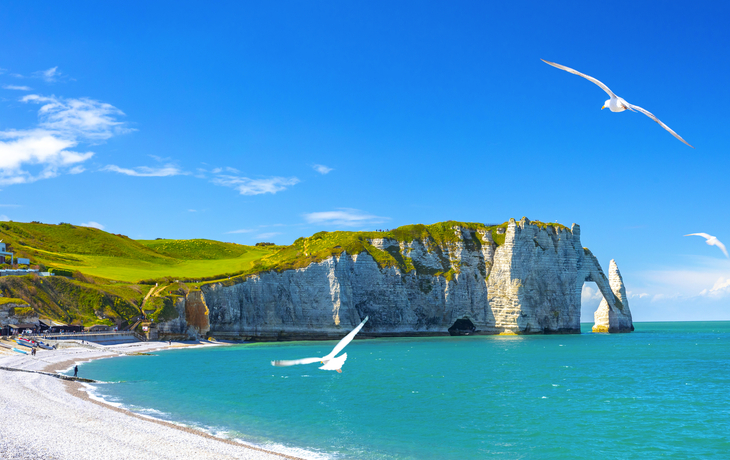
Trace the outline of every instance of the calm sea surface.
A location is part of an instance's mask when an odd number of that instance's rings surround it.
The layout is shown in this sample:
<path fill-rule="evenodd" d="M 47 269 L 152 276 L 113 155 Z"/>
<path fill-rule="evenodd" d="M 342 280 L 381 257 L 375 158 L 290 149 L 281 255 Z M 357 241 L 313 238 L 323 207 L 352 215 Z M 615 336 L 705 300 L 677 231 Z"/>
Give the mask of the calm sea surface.
<path fill-rule="evenodd" d="M 136 412 L 204 429 L 212 433 L 311 458 L 361 459 L 468 459 L 703 458 L 730 459 L 730 322 L 679 322 L 671 323 L 636 323 L 635 333 L 534 336 L 493 336 L 356 340 L 347 347 L 348 359 L 341 373 L 317 370 L 317 365 L 274 368 L 269 361 L 327 355 L 336 342 L 269 343 L 158 352 L 153 356 L 136 356 L 90 362 L 80 366 L 80 376 L 114 383 L 97 385 L 96 394 Z"/>

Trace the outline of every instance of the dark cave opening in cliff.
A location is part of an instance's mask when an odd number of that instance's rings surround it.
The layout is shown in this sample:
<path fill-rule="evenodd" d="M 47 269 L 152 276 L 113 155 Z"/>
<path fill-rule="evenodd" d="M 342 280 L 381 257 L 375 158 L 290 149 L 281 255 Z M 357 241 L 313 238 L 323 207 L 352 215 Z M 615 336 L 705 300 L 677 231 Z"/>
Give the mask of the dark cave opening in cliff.
<path fill-rule="evenodd" d="M 600 290 L 595 282 L 586 281 L 583 285 L 581 293 L 581 316 L 580 323 L 587 323 L 594 324 L 594 314 L 603 299 L 603 295 L 601 294 Z"/>
<path fill-rule="evenodd" d="M 472 321 L 467 318 L 463 318 L 461 319 L 457 319 L 455 322 L 448 330 L 451 336 L 469 335 L 476 332 L 476 328 L 472 322 Z"/>

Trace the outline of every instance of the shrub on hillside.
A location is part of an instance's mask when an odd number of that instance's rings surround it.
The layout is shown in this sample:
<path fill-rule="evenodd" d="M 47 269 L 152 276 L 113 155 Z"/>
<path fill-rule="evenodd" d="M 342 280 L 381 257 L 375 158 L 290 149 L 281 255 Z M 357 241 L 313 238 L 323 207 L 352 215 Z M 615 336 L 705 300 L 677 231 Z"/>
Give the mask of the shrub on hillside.
<path fill-rule="evenodd" d="M 57 276 L 73 277 L 74 273 L 70 270 L 66 269 L 53 267 L 49 269 L 49 271 L 52 275 Z"/>

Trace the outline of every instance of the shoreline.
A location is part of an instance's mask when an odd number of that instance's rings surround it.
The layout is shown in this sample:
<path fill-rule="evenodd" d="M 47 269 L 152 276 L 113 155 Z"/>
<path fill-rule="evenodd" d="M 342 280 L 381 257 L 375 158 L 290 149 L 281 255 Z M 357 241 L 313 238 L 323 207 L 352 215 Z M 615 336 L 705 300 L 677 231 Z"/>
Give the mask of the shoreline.
<path fill-rule="evenodd" d="M 195 458 L 201 457 L 261 460 L 304 459 L 231 439 L 217 437 L 202 430 L 139 414 L 91 397 L 83 383 L 59 379 L 39 373 L 15 372 L 0 370 L 0 411 L 13 415 L 5 422 L 4 435 L 0 441 L 0 457 L 10 459 L 94 459 L 98 458 L 141 459 L 158 458 L 162 459 Z M 50 351 L 40 350 L 37 356 L 14 354 L 0 354 L 0 365 L 32 371 L 39 371 L 57 374 L 79 363 L 122 356 L 128 352 L 156 352 L 174 349 L 222 345 L 202 343 L 169 345 L 163 342 L 141 342 L 89 349 L 79 346 Z"/>

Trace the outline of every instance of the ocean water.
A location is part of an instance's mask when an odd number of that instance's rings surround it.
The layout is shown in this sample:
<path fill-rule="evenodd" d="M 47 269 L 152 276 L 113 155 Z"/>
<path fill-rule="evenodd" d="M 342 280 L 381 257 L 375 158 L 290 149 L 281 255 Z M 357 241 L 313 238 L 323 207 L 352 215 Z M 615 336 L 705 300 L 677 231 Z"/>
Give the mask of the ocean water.
<path fill-rule="evenodd" d="M 94 387 L 97 395 L 136 412 L 195 427 L 219 435 L 310 458 L 361 459 L 531 459 L 635 458 L 640 459 L 730 458 L 730 322 L 680 322 L 671 323 L 636 323 L 634 333 L 530 336 L 486 336 L 355 340 L 346 349 L 348 359 L 341 374 L 317 369 L 317 365 L 274 368 L 269 361 L 326 355 L 336 342 L 307 342 L 250 344 L 158 352 L 151 356 L 134 356 L 89 362 L 79 367 L 81 376 L 108 382 Z"/>

